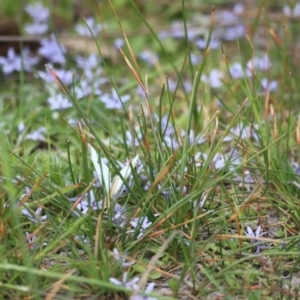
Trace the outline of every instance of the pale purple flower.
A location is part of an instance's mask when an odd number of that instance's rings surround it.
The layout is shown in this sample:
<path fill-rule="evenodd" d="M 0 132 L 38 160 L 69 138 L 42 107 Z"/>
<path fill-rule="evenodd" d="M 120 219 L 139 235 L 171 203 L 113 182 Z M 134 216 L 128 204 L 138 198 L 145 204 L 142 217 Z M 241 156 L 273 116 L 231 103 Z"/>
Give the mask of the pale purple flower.
<path fill-rule="evenodd" d="M 123 38 L 117 38 L 116 40 L 115 38 L 113 45 L 114 43 L 114 47 L 118 49 L 123 47 L 125 43 L 125 42 Z"/>
<path fill-rule="evenodd" d="M 145 92 L 141 86 L 139 84 L 138 87 L 136 89 L 136 94 L 140 97 L 145 100 L 146 98 Z"/>
<path fill-rule="evenodd" d="M 229 169 L 233 169 L 233 168 L 241 163 L 240 158 L 236 153 L 223 154 L 218 152 L 214 156 L 210 162 L 211 165 L 214 169 L 219 170 L 225 167 L 226 165 Z M 207 153 L 197 152 L 194 158 L 196 168 L 197 167 L 202 167 L 204 163 L 208 158 L 208 157 Z"/>
<path fill-rule="evenodd" d="M 229 22 L 231 23 L 238 22 L 238 16 L 236 16 L 233 12 L 224 10 L 219 10 L 221 11 L 216 11 L 215 16 L 215 20 L 218 20 L 218 22 L 224 25 L 226 24 L 226 26 Z"/>
<path fill-rule="evenodd" d="M 114 209 L 114 215 L 112 217 L 113 222 L 116 224 L 117 224 L 122 227 L 123 226 L 125 225 L 127 221 L 127 217 L 124 214 L 124 210 L 122 206 L 118 203 L 116 203 Z"/>
<path fill-rule="evenodd" d="M 239 24 L 235 26 L 226 27 L 224 34 L 224 39 L 227 41 L 233 41 L 245 35 L 246 31 L 245 25 L 243 24 Z"/>
<path fill-rule="evenodd" d="M 39 62 L 39 58 L 35 56 L 32 56 L 30 52 L 29 48 L 25 47 L 22 52 L 21 55 L 23 62 L 24 66 L 24 70 L 29 72 L 31 71 L 31 67 L 35 65 Z"/>
<path fill-rule="evenodd" d="M 178 38 L 183 38 L 185 37 L 184 28 L 182 22 L 181 22 L 176 21 L 171 24 L 171 30 L 167 30 L 161 31 L 159 35 L 161 39 L 165 39 L 169 37 Z"/>
<path fill-rule="evenodd" d="M 144 293 L 139 289 L 138 283 L 140 279 L 137 277 L 132 278 L 134 279 L 128 280 L 128 277 L 127 279 L 128 273 L 124 272 L 122 276 L 122 280 L 121 281 L 115 278 L 110 278 L 109 281 L 114 284 L 118 286 L 122 286 L 128 289 L 133 291 L 133 292 L 129 299 L 132 300 L 157 300 L 157 298 L 148 296 L 146 295 L 153 291 L 155 284 L 156 283 L 149 283 Z"/>
<path fill-rule="evenodd" d="M 49 10 L 46 8 L 40 3 L 35 3 L 37 4 L 30 4 L 26 5 L 25 10 L 32 18 L 36 23 L 42 23 L 47 21 L 49 16 Z"/>
<path fill-rule="evenodd" d="M 35 247 L 36 242 L 37 240 L 36 235 L 32 235 L 27 232 L 26 233 L 26 239 L 28 244 L 30 244 L 30 249 L 34 249 Z M 43 246 L 47 246 L 49 244 L 45 242 L 44 241 Z"/>
<path fill-rule="evenodd" d="M 128 145 L 132 145 L 134 141 L 134 145 L 136 146 L 140 146 L 140 142 L 142 139 L 142 135 L 143 134 L 139 133 L 133 138 L 131 133 L 132 132 L 128 130 L 125 132 L 126 140 L 126 144 Z"/>
<path fill-rule="evenodd" d="M 22 122 L 21 121 L 18 125 L 18 132 L 21 133 L 25 128 L 25 124 Z"/>
<path fill-rule="evenodd" d="M 202 50 L 202 49 L 206 49 L 207 45 L 207 40 L 203 38 L 200 38 L 196 40 L 195 43 L 198 48 Z M 214 38 L 213 38 L 209 41 L 208 48 L 213 49 L 218 49 L 220 45 L 220 41 Z"/>
<path fill-rule="evenodd" d="M 240 3 L 238 3 L 234 5 L 233 9 L 233 13 L 238 15 L 243 13 L 244 9 L 244 4 Z"/>
<path fill-rule="evenodd" d="M 49 97 L 47 100 L 50 106 L 50 109 L 53 110 L 63 110 L 67 108 L 72 107 L 72 104 L 67 97 L 66 97 L 61 94 L 57 94 L 56 96 Z"/>
<path fill-rule="evenodd" d="M 20 56 L 16 54 L 13 48 L 9 48 L 8 52 L 7 57 L 0 56 L 0 65 L 2 66 L 2 70 L 4 74 L 4 75 L 8 75 L 14 72 L 15 71 L 20 71 L 21 69 L 21 60 Z"/>
<path fill-rule="evenodd" d="M 295 8 L 292 8 L 288 5 L 284 5 L 283 8 L 283 12 L 287 17 L 291 17 L 296 18 L 300 17 L 300 2 L 297 2 L 295 6 L 293 7 Z"/>
<path fill-rule="evenodd" d="M 128 95 L 123 96 L 119 98 L 119 97 L 115 89 L 113 89 L 111 94 L 104 94 L 104 95 L 100 97 L 101 102 L 103 102 L 106 108 L 111 109 L 122 109 L 123 107 L 122 102 L 123 104 L 129 100 L 130 100 L 130 96 Z"/>
<path fill-rule="evenodd" d="M 190 93 L 192 90 L 192 83 L 189 81 L 184 81 L 183 83 L 183 89 L 186 93 Z M 176 88 L 178 84 L 178 83 L 171 79 L 168 79 L 168 85 L 169 89 L 171 92 L 175 92 Z M 179 89 L 180 89 L 182 85 L 180 82 L 178 88 Z"/>
<path fill-rule="evenodd" d="M 260 237 L 261 235 L 261 226 L 258 226 L 255 232 L 255 234 L 253 231 L 251 227 L 249 226 L 247 226 L 247 232 L 244 233 L 249 237 L 253 238 L 252 240 L 251 238 L 251 241 L 256 242 L 256 239 L 253 239 L 256 237 Z"/>
<path fill-rule="evenodd" d="M 89 209 L 97 210 L 102 208 L 102 201 L 97 202 L 93 190 L 90 190 L 90 191 L 82 196 L 82 195 L 77 196 L 73 198 L 67 198 L 72 202 L 76 202 L 80 196 L 81 198 L 81 200 L 76 207 L 76 209 L 80 211 L 82 215 L 87 213 Z M 80 216 L 80 215 L 77 211 L 73 211 L 73 212 L 76 216 Z"/>
<path fill-rule="evenodd" d="M 50 64 L 48 64 L 48 68 L 49 66 L 53 70 L 64 85 L 69 85 L 73 83 L 74 73 L 73 71 L 60 69 L 53 69 L 52 65 Z M 53 83 L 56 82 L 55 78 L 49 70 L 47 67 L 46 71 L 39 71 L 37 72 L 40 78 L 42 78 L 45 82 L 49 83 Z"/>
<path fill-rule="evenodd" d="M 204 163 L 204 161 L 206 161 L 208 157 L 208 155 L 206 153 L 198 152 L 197 152 L 194 157 L 195 167 L 202 167 Z"/>
<path fill-rule="evenodd" d="M 195 143 L 196 144 L 202 144 L 206 142 L 207 140 L 207 138 L 206 138 L 202 135 L 195 136 L 195 134 L 194 130 L 191 129 L 189 133 L 189 140 L 191 144 Z M 186 135 L 186 132 L 183 130 L 181 134 L 181 139 L 184 140 Z"/>
<path fill-rule="evenodd" d="M 57 41 L 53 35 L 51 38 L 47 39 L 43 39 L 41 42 L 41 46 L 38 51 L 39 54 L 43 56 L 51 62 L 54 63 L 64 63 L 65 59 L 64 55 L 66 52 L 66 48 L 63 46 L 59 45 Z"/>
<path fill-rule="evenodd" d="M 87 76 L 83 78 L 75 88 L 75 94 L 78 100 L 79 99 L 91 95 L 91 94 L 99 96 L 103 95 L 103 92 L 100 86 L 107 82 L 108 80 L 108 78 L 104 77 L 93 80 L 89 80 L 89 77 L 88 79 Z"/>
<path fill-rule="evenodd" d="M 171 24 L 171 29 L 162 31 L 158 34 L 161 39 L 165 39 L 171 37 L 179 39 L 181 39 L 185 38 L 186 33 L 185 32 L 183 23 L 179 21 L 176 21 Z M 187 37 L 189 41 L 193 40 L 197 37 L 198 37 L 201 32 L 201 28 L 200 30 L 198 26 L 192 26 L 192 24 L 188 23 L 187 26 L 188 28 L 187 33 Z"/>
<path fill-rule="evenodd" d="M 97 85 L 98 86 L 102 85 L 104 83 L 108 82 L 109 80 L 108 78 L 103 76 L 102 74 L 103 70 L 103 68 L 99 67 L 93 69 L 87 68 L 84 69 L 84 77 L 95 86 L 94 87 Z"/>
<path fill-rule="evenodd" d="M 270 81 L 266 78 L 264 78 L 261 80 L 261 84 L 265 92 L 266 91 L 273 91 L 277 90 L 278 86 L 278 82 L 275 80 Z"/>
<path fill-rule="evenodd" d="M 48 132 L 47 131 L 47 129 L 45 127 L 41 127 L 36 130 L 32 132 L 27 134 L 27 138 L 28 140 L 41 141 L 45 141 L 44 133 Z"/>
<path fill-rule="evenodd" d="M 28 48 L 24 48 L 21 55 L 16 54 L 13 48 L 9 48 L 8 52 L 7 57 L 0 56 L 0 66 L 2 66 L 2 70 L 4 74 L 4 75 L 8 75 L 14 72 L 15 71 L 21 71 L 23 67 L 23 69 L 28 72 L 31 71 L 31 66 L 32 66 L 38 63 L 38 58 L 36 57 L 31 57 Z"/>
<path fill-rule="evenodd" d="M 265 55 L 261 57 L 255 57 L 247 62 L 246 69 L 246 75 L 248 76 L 252 76 L 252 73 L 255 71 L 265 71 L 269 69 L 272 65 L 272 63 L 267 55 Z"/>
<path fill-rule="evenodd" d="M 243 69 L 241 64 L 238 62 L 233 63 L 230 67 L 229 65 L 229 71 L 232 77 L 232 78 L 236 79 L 241 78 L 244 76 L 244 69 Z"/>
<path fill-rule="evenodd" d="M 225 167 L 226 165 L 227 160 L 225 155 L 220 153 L 216 153 L 211 163 L 212 163 L 213 167 L 214 168 L 218 170 L 219 170 Z"/>
<path fill-rule="evenodd" d="M 90 240 L 88 239 L 83 235 L 79 236 L 78 235 L 73 238 L 77 241 L 79 241 L 85 244 L 90 244 Z"/>
<path fill-rule="evenodd" d="M 211 87 L 213 88 L 217 88 L 221 87 L 223 83 L 222 83 L 221 79 L 224 75 L 223 72 L 220 71 L 216 69 L 212 69 L 209 75 L 208 76 L 204 74 L 202 75 L 201 80 L 206 83 Z"/>
<path fill-rule="evenodd" d="M 102 30 L 107 26 L 104 24 L 96 24 L 96 23 L 93 17 L 89 17 L 85 19 L 86 24 L 80 24 L 76 25 L 75 29 L 78 34 L 82 36 L 92 37 L 91 32 L 93 33 L 93 36 L 97 36 L 101 30 Z"/>
<path fill-rule="evenodd" d="M 82 69 L 84 72 L 84 79 L 88 80 L 89 82 L 93 82 L 94 85 L 96 80 L 99 85 L 106 82 L 107 82 L 108 79 L 100 75 L 102 74 L 103 70 L 100 66 L 102 60 L 99 56 L 95 54 L 91 54 L 90 56 L 86 57 L 80 56 L 76 56 L 75 60 L 78 67 Z"/>
<path fill-rule="evenodd" d="M 114 284 L 120 286 L 126 287 L 127 289 L 134 290 L 138 289 L 137 283 L 140 279 L 138 277 L 134 277 L 132 280 L 128 281 L 127 275 L 129 274 L 126 272 L 124 272 L 121 281 L 115 278 L 110 278 L 109 281 Z"/>
<path fill-rule="evenodd" d="M 150 282 L 146 288 L 145 292 L 143 293 L 137 290 L 130 296 L 129 300 L 158 300 L 158 298 L 149 296 L 146 295 L 150 293 L 153 291 L 155 284 L 156 283 L 152 282 L 151 283 Z"/>
<path fill-rule="evenodd" d="M 121 262 L 122 266 L 123 267 L 125 268 L 133 265 L 136 262 L 132 261 L 126 262 L 126 255 L 124 255 L 120 256 L 119 251 L 115 248 L 113 249 L 114 257 L 117 261 Z"/>
<path fill-rule="evenodd" d="M 201 63 L 202 61 L 202 56 L 199 54 L 195 55 L 197 54 L 191 53 L 190 56 L 192 65 L 196 65 Z"/>
<path fill-rule="evenodd" d="M 186 93 L 190 93 L 192 90 L 192 86 L 193 88 L 191 81 L 184 81 L 183 84 L 183 88 Z"/>
<path fill-rule="evenodd" d="M 75 86 L 74 91 L 77 99 L 80 99 L 88 96 L 92 93 L 92 89 L 90 83 L 86 80 L 81 80 L 77 86 Z"/>
<path fill-rule="evenodd" d="M 155 114 L 154 116 L 157 122 L 161 128 L 162 133 L 165 133 L 167 135 L 173 135 L 175 132 L 175 130 L 173 126 L 172 127 L 171 117 L 168 115 L 167 114 L 159 118 L 159 116 Z"/>
<path fill-rule="evenodd" d="M 44 23 L 34 23 L 30 24 L 26 24 L 24 27 L 25 32 L 30 35 L 41 35 L 47 32 L 48 28 L 48 24 Z"/>
<path fill-rule="evenodd" d="M 170 31 L 168 30 L 164 30 L 159 33 L 159 38 L 162 40 L 164 40 L 170 37 L 171 35 Z"/>
<path fill-rule="evenodd" d="M 139 58 L 143 61 L 147 63 L 152 66 L 156 64 L 157 64 L 158 60 L 158 55 L 149 50 L 145 50 L 143 51 L 139 54 Z"/>
<path fill-rule="evenodd" d="M 259 137 L 257 133 L 257 131 L 259 128 L 258 124 L 254 124 L 253 126 L 246 125 L 242 123 L 239 123 L 238 125 L 230 129 L 230 133 L 238 138 L 243 139 L 243 140 L 246 139 L 252 138 L 256 141 L 259 141 Z M 233 137 L 229 136 L 224 138 L 224 141 L 231 141 Z"/>
<path fill-rule="evenodd" d="M 256 243 L 259 241 L 255 238 L 260 238 L 264 233 L 261 232 L 261 226 L 258 226 L 254 234 L 253 229 L 249 226 L 247 226 L 247 232 L 245 232 L 246 236 L 250 237 L 251 239 L 251 243 Z M 257 255 L 260 251 L 260 245 L 258 245 L 256 250 L 255 252 Z"/>
<path fill-rule="evenodd" d="M 145 230 L 150 226 L 151 226 L 152 222 L 148 220 L 148 217 L 142 217 L 140 218 L 135 218 L 129 223 L 133 226 L 131 227 L 138 228 L 136 227 L 141 226 L 142 229 Z M 142 219 L 142 224 L 140 224 L 140 219 Z"/>
<path fill-rule="evenodd" d="M 177 149 L 180 145 L 176 137 L 170 134 L 166 133 L 164 137 L 164 141 L 165 145 L 168 145 L 166 146 L 172 149 Z"/>
<path fill-rule="evenodd" d="M 27 218 L 33 223 L 39 223 L 45 221 L 47 219 L 47 215 L 41 216 L 42 208 L 43 207 L 39 207 L 35 212 L 31 212 L 26 208 L 25 208 L 21 210 L 21 214 Z"/>
<path fill-rule="evenodd" d="M 229 170 L 233 170 L 234 169 L 242 163 L 240 154 L 237 151 L 233 150 L 231 152 L 224 154 L 216 154 L 214 158 L 215 162 L 217 162 L 216 165 L 216 167 L 219 163 L 219 169 L 220 169 L 225 166 L 227 166 Z M 223 163 L 223 166 L 220 165 L 222 165 Z"/>
<path fill-rule="evenodd" d="M 75 57 L 75 60 L 78 67 L 84 70 L 84 69 L 88 68 L 89 69 L 93 69 L 97 67 L 98 67 L 102 60 L 97 54 L 91 54 L 87 57 L 84 57 L 79 55 Z"/>
<path fill-rule="evenodd" d="M 32 235 L 30 238 L 30 233 L 28 232 L 26 232 L 26 240 L 29 245 L 30 245 L 30 249 L 34 249 L 34 244 L 36 240 L 36 235 Z"/>
<path fill-rule="evenodd" d="M 139 228 L 141 232 L 139 234 L 137 237 L 138 240 L 141 236 L 142 236 L 144 232 L 148 227 L 152 225 L 152 223 L 153 222 L 149 221 L 148 217 L 143 217 L 139 218 L 134 218 L 130 223 L 133 228 Z"/>
<path fill-rule="evenodd" d="M 300 166 L 297 162 L 293 162 L 292 165 L 293 169 L 298 176 L 300 175 Z"/>

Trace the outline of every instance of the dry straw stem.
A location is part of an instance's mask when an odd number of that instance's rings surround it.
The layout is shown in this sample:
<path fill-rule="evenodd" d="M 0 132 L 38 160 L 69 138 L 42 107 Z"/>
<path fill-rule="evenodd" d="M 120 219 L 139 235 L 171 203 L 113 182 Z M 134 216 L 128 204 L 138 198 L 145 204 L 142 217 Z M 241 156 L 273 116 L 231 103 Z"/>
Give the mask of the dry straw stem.
<path fill-rule="evenodd" d="M 175 231 L 170 234 L 170 235 L 165 241 L 162 245 L 158 250 L 157 252 L 152 258 L 149 264 L 147 269 L 144 273 L 139 282 L 139 290 L 143 290 L 148 280 L 148 276 L 155 266 L 156 263 L 163 254 L 169 243 L 170 243 L 177 233 L 177 231 Z"/>
<path fill-rule="evenodd" d="M 148 95 L 148 93 L 142 81 L 139 70 L 138 64 L 135 57 L 134 53 L 127 38 L 127 37 L 115 10 L 110 0 L 109 1 L 110 5 L 121 30 L 128 49 L 132 60 L 134 64 L 134 68 L 132 65 L 130 61 L 125 54 L 121 48 L 119 48 L 120 51 L 127 65 L 137 81 L 143 90 L 146 96 Z"/>
<path fill-rule="evenodd" d="M 69 276 L 74 274 L 75 272 L 76 274 L 76 269 L 72 269 L 74 270 L 70 270 L 67 274 L 62 275 L 62 278 L 56 282 L 52 284 L 51 290 L 50 291 L 47 295 L 45 299 L 46 300 L 50 300 L 55 299 L 55 298 L 57 294 L 61 289 L 65 289 L 64 283 L 68 278 Z"/>

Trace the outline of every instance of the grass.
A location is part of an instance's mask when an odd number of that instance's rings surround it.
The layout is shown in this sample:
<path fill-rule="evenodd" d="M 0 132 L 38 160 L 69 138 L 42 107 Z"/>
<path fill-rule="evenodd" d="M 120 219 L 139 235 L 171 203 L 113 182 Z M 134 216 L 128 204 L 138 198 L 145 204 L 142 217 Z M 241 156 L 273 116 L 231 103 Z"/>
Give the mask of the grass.
<path fill-rule="evenodd" d="M 300 137 L 298 116 L 299 74 L 295 52 L 298 21 L 280 15 L 279 21 L 285 22 L 285 35 L 281 35 L 277 18 L 260 10 L 252 20 L 245 17 L 248 27 L 248 38 L 226 42 L 214 49 L 207 45 L 214 36 L 211 26 L 206 27 L 207 46 L 199 51 L 189 37 L 192 32 L 187 29 L 192 18 L 194 6 L 186 0 L 179 9 L 152 5 L 138 6 L 132 1 L 125 3 L 120 1 L 112 6 L 107 3 L 91 6 L 96 17 L 108 25 L 101 39 L 94 38 L 100 51 L 105 43 L 112 52 L 113 35 L 126 39 L 114 62 L 104 55 L 101 65 L 102 73 L 93 79 L 106 78 L 101 96 L 91 93 L 79 101 L 74 90 L 84 78 L 83 71 L 76 67 L 73 53 L 69 50 L 65 67 L 79 76 L 71 85 L 65 85 L 55 70 L 60 66 L 48 67 L 56 83 L 45 83 L 34 76 L 41 65 L 30 73 L 20 72 L 1 78 L 0 102 L 1 106 L 0 158 L 1 174 L 0 197 L 0 298 L 68 299 L 297 299 L 299 295 L 299 232 L 300 224 L 298 162 Z M 179 17 L 182 21 L 183 38 L 160 39 L 158 30 Z M 51 110 L 47 101 L 50 91 L 64 94 L 72 104 L 68 109 Z M 120 98 L 127 94 L 131 97 L 118 109 L 107 109 L 104 99 L 113 87 Z M 233 62 L 241 62 L 243 75 L 237 79 L 229 72 Z M 267 54 L 269 58 L 266 69 L 256 67 L 256 58 Z M 278 81 L 277 89 L 262 88 L 262 78 Z M 219 79 L 208 79 L 213 68 L 223 73 L 219 86 L 212 87 Z M 147 62 L 138 57 L 145 49 L 159 56 Z M 69 23 L 71 4 L 55 8 L 62 16 L 65 9 Z M 42 138 L 33 141 L 27 136 L 42 127 Z M 209 18 L 212 26 L 219 18 L 199 13 L 198 18 Z M 256 46 L 260 31 L 264 32 L 264 45 Z M 6 5 L 7 16 L 19 10 Z M 163 7 L 167 18 L 156 16 Z M 192 64 L 194 54 L 201 61 Z M 215 13 L 223 10 L 217 6 Z M 138 94 L 137 86 L 143 91 Z"/>

